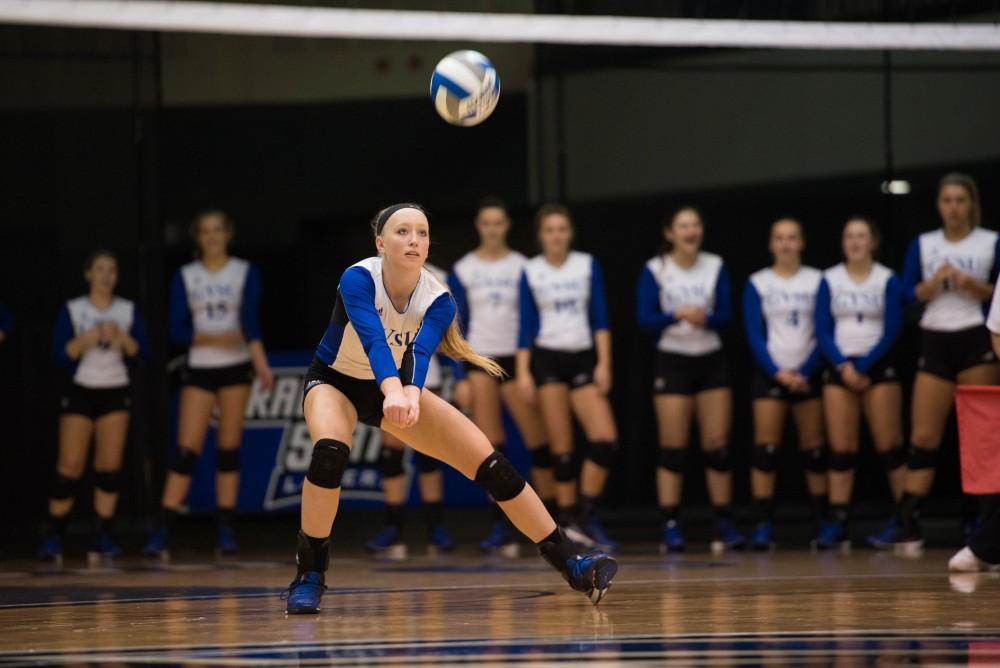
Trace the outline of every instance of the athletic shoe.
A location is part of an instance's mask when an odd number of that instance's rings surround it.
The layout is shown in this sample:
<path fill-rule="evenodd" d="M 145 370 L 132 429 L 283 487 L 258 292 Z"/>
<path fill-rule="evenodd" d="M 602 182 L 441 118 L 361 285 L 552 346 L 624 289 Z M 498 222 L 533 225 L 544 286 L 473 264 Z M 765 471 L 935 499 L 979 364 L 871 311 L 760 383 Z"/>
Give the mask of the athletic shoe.
<path fill-rule="evenodd" d="M 166 528 L 159 528 L 152 533 L 146 543 L 143 549 L 143 554 L 148 557 L 163 559 L 167 559 L 169 554 L 168 549 L 168 533 Z"/>
<path fill-rule="evenodd" d="M 318 571 L 308 571 L 297 575 L 283 596 L 287 600 L 286 607 L 286 614 L 319 614 L 321 598 L 326 590 L 324 574 Z"/>
<path fill-rule="evenodd" d="M 664 524 L 660 548 L 661 554 L 667 554 L 673 552 L 682 552 L 685 548 L 685 542 L 679 524 L 676 520 L 669 520 Z"/>
<path fill-rule="evenodd" d="M 456 548 L 456 544 L 448 532 L 442 526 L 437 526 L 430 532 L 429 539 L 429 547 L 431 552 L 453 552 Z"/>
<path fill-rule="evenodd" d="M 43 541 L 39 549 L 38 555 L 41 560 L 61 563 L 63 557 L 64 549 L 62 537 L 58 534 L 53 533 L 47 536 Z"/>
<path fill-rule="evenodd" d="M 231 526 L 222 525 L 218 527 L 217 536 L 217 551 L 219 555 L 226 556 L 235 555 L 239 550 L 234 531 Z"/>
<path fill-rule="evenodd" d="M 720 555 L 728 551 L 742 549 L 745 545 L 746 541 L 743 535 L 737 531 L 734 523 L 731 519 L 725 518 L 717 520 L 715 538 L 710 545 L 711 554 Z"/>
<path fill-rule="evenodd" d="M 594 605 L 598 604 L 606 594 L 618 569 L 617 561 L 610 554 L 594 549 L 581 554 L 576 551 L 576 547 L 563 532 L 560 543 L 544 541 L 539 545 L 539 550 L 547 562 L 559 571 L 573 589 L 586 595 Z"/>
<path fill-rule="evenodd" d="M 776 546 L 774 539 L 774 527 L 772 521 L 767 520 L 758 523 L 753 529 L 750 538 L 750 548 L 756 551 L 766 551 L 773 550 Z"/>
<path fill-rule="evenodd" d="M 826 550 L 839 549 L 844 550 L 849 549 L 850 542 L 846 534 L 846 528 L 843 523 L 836 521 L 821 521 L 818 530 L 817 536 L 812 542 L 812 548 L 820 550 Z"/>
<path fill-rule="evenodd" d="M 366 549 L 371 552 L 379 556 L 391 559 L 404 559 L 407 555 L 407 546 L 401 541 L 399 530 L 394 526 L 389 525 L 385 527 L 374 537 L 366 543 Z"/>
<path fill-rule="evenodd" d="M 948 563 L 949 570 L 955 572 L 1000 571 L 1000 564 L 991 564 L 980 559 L 975 555 L 969 547 L 964 547 L 954 555 L 951 558 Z"/>
<path fill-rule="evenodd" d="M 516 541 L 512 531 L 506 521 L 501 520 L 494 523 L 490 533 L 479 544 L 479 548 L 484 552 L 498 555 L 509 558 L 516 558 L 519 554 L 519 545 Z"/>
<path fill-rule="evenodd" d="M 89 554 L 94 554 L 104 558 L 112 558 L 120 556 L 122 552 L 121 548 L 116 544 L 108 531 L 101 531 L 95 538 Z"/>
<path fill-rule="evenodd" d="M 897 518 L 894 514 L 888 520 L 881 530 L 875 534 L 870 535 L 866 537 L 866 543 L 875 549 L 884 550 L 893 549 L 899 530 L 899 526 Z"/>
<path fill-rule="evenodd" d="M 584 523 L 581 528 L 586 535 L 591 538 L 595 547 L 606 550 L 611 551 L 618 547 L 618 543 L 609 536 L 600 520 L 595 515 L 591 515 Z"/>

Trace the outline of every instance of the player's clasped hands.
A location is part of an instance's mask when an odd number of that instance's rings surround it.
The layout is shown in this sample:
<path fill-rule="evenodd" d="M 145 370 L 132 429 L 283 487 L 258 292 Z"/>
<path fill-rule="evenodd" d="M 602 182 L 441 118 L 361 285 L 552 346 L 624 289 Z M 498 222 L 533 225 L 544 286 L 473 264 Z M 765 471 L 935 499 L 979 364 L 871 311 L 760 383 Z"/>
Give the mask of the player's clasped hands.
<path fill-rule="evenodd" d="M 809 383 L 808 379 L 796 371 L 782 369 L 776 374 L 775 379 L 794 393 L 804 393 L 809 391 Z"/>
<path fill-rule="evenodd" d="M 675 311 L 674 315 L 677 320 L 686 321 L 696 327 L 704 327 L 707 322 L 707 314 L 705 309 L 697 306 L 682 306 Z"/>
<path fill-rule="evenodd" d="M 420 389 L 413 385 L 390 391 L 383 402 L 383 414 L 388 421 L 397 427 L 408 428 L 416 424 L 419 419 L 419 407 Z"/>

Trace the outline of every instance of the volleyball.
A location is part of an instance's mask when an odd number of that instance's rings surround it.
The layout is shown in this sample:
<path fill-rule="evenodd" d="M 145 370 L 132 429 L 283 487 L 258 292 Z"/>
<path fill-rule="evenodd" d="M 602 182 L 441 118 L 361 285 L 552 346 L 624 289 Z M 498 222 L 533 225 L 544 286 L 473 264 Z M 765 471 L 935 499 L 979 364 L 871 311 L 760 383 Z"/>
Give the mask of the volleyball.
<path fill-rule="evenodd" d="M 500 77 L 492 62 L 481 53 L 471 50 L 463 50 L 454 52 L 444 57 L 435 68 L 430 83 L 430 97 L 438 113 L 444 120 L 453 125 L 467 127 L 480 124 L 492 114 L 499 100 L 500 86 Z"/>

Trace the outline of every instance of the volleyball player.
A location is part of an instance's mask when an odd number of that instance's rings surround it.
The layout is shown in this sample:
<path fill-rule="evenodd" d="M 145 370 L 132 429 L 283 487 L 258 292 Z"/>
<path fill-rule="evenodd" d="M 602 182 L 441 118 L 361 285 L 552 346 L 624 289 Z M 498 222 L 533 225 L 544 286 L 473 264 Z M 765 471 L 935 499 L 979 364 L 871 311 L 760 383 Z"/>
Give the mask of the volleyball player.
<path fill-rule="evenodd" d="M 534 219 L 542 253 L 528 261 L 522 273 L 520 288 L 519 348 L 516 357 L 516 382 L 523 397 L 537 400 L 554 459 L 555 493 L 560 523 L 584 539 L 612 550 L 615 545 L 597 518 L 594 509 L 615 459 L 618 436 L 614 417 L 607 395 L 611 388 L 611 343 L 602 273 L 599 265 L 591 255 L 571 250 L 573 227 L 568 209 L 558 203 L 541 206 Z M 572 422 L 574 415 L 580 423 L 588 442 L 587 457 L 580 472 L 579 495 L 577 491 Z"/>
<path fill-rule="evenodd" d="M 380 453 L 383 492 L 385 504 L 385 523 L 382 530 L 366 544 L 366 548 L 372 553 L 391 558 L 406 558 L 408 548 L 402 541 L 402 533 L 408 489 L 404 466 L 405 443 L 383 430 Z M 415 452 L 413 461 L 418 471 L 418 482 L 431 553 L 453 551 L 456 547 L 454 541 L 443 525 L 443 475 L 437 460 Z M 429 358 L 425 389 L 439 395 L 443 384 L 442 360 L 435 354 Z M 446 272 L 426 262 L 425 266 L 442 284 L 446 279 Z M 459 366 L 443 362 L 454 370 Z"/>
<path fill-rule="evenodd" d="M 474 363 L 496 375 L 503 374 L 498 364 L 477 354 L 460 335 L 456 320 L 456 305 L 447 290 L 424 268 L 429 244 L 429 225 L 423 209 L 417 204 L 398 204 L 379 211 L 373 223 L 378 256 L 360 261 L 342 274 L 332 318 L 305 379 L 304 412 L 314 445 L 310 465 L 303 487 L 296 576 L 288 590 L 286 612 L 295 614 L 319 612 L 329 554 L 329 536 L 339 503 L 341 478 L 348 462 L 352 434 L 358 420 L 388 431 L 415 449 L 447 463 L 483 486 L 521 532 L 537 544 L 543 557 L 558 570 L 574 589 L 585 593 L 596 605 L 606 592 L 617 569 L 616 560 L 597 549 L 583 554 L 549 516 L 538 496 L 482 432 L 453 406 L 423 388 L 429 357 L 438 349 L 453 359 Z"/>
<path fill-rule="evenodd" d="M 666 245 L 663 252 L 648 261 L 640 274 L 637 312 L 640 327 L 659 333 L 655 365 L 653 390 L 660 445 L 657 472 L 657 493 L 664 524 L 661 545 L 662 552 L 681 551 L 686 547 L 678 519 L 678 508 L 681 498 L 684 464 L 689 443 L 691 418 L 697 418 L 706 467 L 706 482 L 716 517 L 712 550 L 716 553 L 741 546 L 745 542 L 734 526 L 731 512 L 732 480 L 729 442 L 732 408 L 732 395 L 728 365 L 719 332 L 729 325 L 732 314 L 732 300 L 729 274 L 721 257 L 701 250 L 704 230 L 700 212 L 692 206 L 683 206 L 666 220 L 663 229 Z"/>
<path fill-rule="evenodd" d="M 114 295 L 118 274 L 117 258 L 109 251 L 99 250 L 90 255 L 84 265 L 84 276 L 89 286 L 88 294 L 67 301 L 60 311 L 55 328 L 53 353 L 57 361 L 67 368 L 69 375 L 61 401 L 57 466 L 49 497 L 47 534 L 40 549 L 42 559 L 61 560 L 63 552 L 63 536 L 87 462 L 90 443 L 94 441 L 94 517 L 89 556 L 91 560 L 119 555 L 121 551 L 113 540 L 111 529 L 119 495 L 123 454 L 128 431 L 131 405 L 129 373 L 124 359 L 144 354 L 146 345 L 143 323 L 133 302 Z"/>
<path fill-rule="evenodd" d="M 829 518 L 821 524 L 816 546 L 822 549 L 849 546 L 848 520 L 859 442 L 860 419 L 863 412 L 876 449 L 884 463 L 894 501 L 899 500 L 905 475 L 905 454 L 902 448 L 902 391 L 891 351 L 902 325 L 903 306 L 900 282 L 892 271 L 874 259 L 880 236 L 871 220 L 859 216 L 848 220 L 843 229 L 842 244 L 845 261 L 825 271 L 818 291 L 815 315 L 817 342 L 830 366 L 824 372 L 823 402 L 830 453 L 829 462 Z"/>
<path fill-rule="evenodd" d="M 457 305 L 460 324 L 472 347 L 482 354 L 492 357 L 504 369 L 505 377 L 497 378 L 469 363 L 465 370 L 470 388 L 472 420 L 487 436 L 499 452 L 504 450 L 505 440 L 500 403 L 506 406 L 532 458 L 531 481 L 549 510 L 554 512 L 552 458 L 538 408 L 521 397 L 514 382 L 519 320 L 519 281 L 527 258 L 507 246 L 507 236 L 511 226 L 511 220 L 504 201 L 487 197 L 480 204 L 475 217 L 475 226 L 480 244 L 456 263 L 447 281 Z M 492 530 L 480 544 L 481 550 L 516 556 L 518 547 L 511 529 L 501 509 L 495 506 L 496 517 Z"/>
<path fill-rule="evenodd" d="M 921 553 L 923 542 L 919 522 L 920 505 L 933 485 L 937 453 L 952 406 L 956 384 L 995 385 L 1000 381 L 1000 371 L 984 322 L 983 303 L 991 298 L 999 258 L 997 232 L 980 228 L 981 210 L 978 189 L 974 180 L 965 174 L 949 173 L 939 181 L 937 205 L 942 222 L 941 228 L 919 235 L 911 244 L 906 256 L 903 279 L 904 299 L 925 304 L 919 325 L 922 331 L 921 355 L 913 387 L 911 439 L 903 492 L 898 511 L 899 528 L 895 535 L 895 546 L 902 554 L 915 555 Z"/>
<path fill-rule="evenodd" d="M 224 212 L 214 210 L 201 213 L 193 221 L 191 232 L 195 242 L 195 260 L 179 269 L 172 280 L 170 303 L 170 338 L 173 343 L 188 347 L 187 361 L 183 373 L 178 422 L 178 447 L 167 475 L 162 497 L 160 522 L 143 549 L 148 556 L 166 557 L 169 531 L 174 525 L 178 511 L 189 491 L 196 460 L 201 452 L 213 410 L 218 409 L 216 494 L 217 502 L 217 547 L 220 554 L 233 554 L 239 549 L 231 526 L 238 495 L 240 463 L 239 455 L 245 409 L 254 376 L 266 392 L 274 383 L 261 338 L 258 314 L 261 286 L 258 271 L 248 261 L 229 256 L 227 247 L 234 234 L 234 224 Z"/>
<path fill-rule="evenodd" d="M 749 542 L 753 549 L 765 550 L 774 547 L 774 493 L 777 456 L 789 407 L 794 419 L 807 480 L 817 522 L 825 518 L 827 502 L 827 458 L 825 449 L 820 380 L 821 355 L 814 336 L 814 308 L 821 275 L 817 269 L 800 264 L 805 242 L 801 222 L 790 218 L 781 218 L 771 225 L 769 248 L 774 258 L 773 265 L 751 275 L 744 292 L 744 321 L 751 351 L 756 364 L 753 381 L 754 446 L 751 461 L 751 485 L 756 514 L 756 523 Z"/>

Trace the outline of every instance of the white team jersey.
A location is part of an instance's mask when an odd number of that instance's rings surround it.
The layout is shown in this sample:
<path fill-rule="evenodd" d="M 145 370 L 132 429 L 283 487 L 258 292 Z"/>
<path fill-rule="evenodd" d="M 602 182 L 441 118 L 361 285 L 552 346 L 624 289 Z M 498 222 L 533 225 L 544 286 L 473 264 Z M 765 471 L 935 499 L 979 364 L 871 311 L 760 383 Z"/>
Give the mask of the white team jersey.
<path fill-rule="evenodd" d="M 180 269 L 187 296 L 194 333 L 219 334 L 242 330 L 240 318 L 244 287 L 249 267 L 248 261 L 231 257 L 219 271 L 209 272 L 200 261 L 189 263 Z M 244 344 L 228 347 L 191 345 L 188 355 L 188 364 L 193 368 L 218 368 L 244 363 L 250 360 L 249 348 Z"/>
<path fill-rule="evenodd" d="M 428 364 L 428 368 L 425 380 L 424 386 L 429 389 L 436 390 L 440 389 L 443 383 L 443 378 L 441 364 L 436 355 L 431 355 Z M 431 272 L 443 285 L 448 277 L 445 271 L 429 263 L 425 263 L 425 268 Z"/>
<path fill-rule="evenodd" d="M 414 340 L 423 321 L 425 312 L 440 295 L 449 291 L 425 266 L 422 270 L 416 286 L 404 311 L 398 312 L 386 292 L 382 276 L 382 257 L 371 257 L 351 266 L 363 268 L 371 274 L 375 292 L 374 304 L 384 330 L 385 337 L 397 369 L 401 366 L 405 350 Z M 332 366 L 334 370 L 354 378 L 375 379 L 371 364 L 352 323 L 345 325 L 344 334 Z"/>
<path fill-rule="evenodd" d="M 567 352 L 577 352 L 593 348 L 593 334 L 590 327 L 589 312 L 593 259 L 591 255 L 572 250 L 561 267 L 553 267 L 541 254 L 526 262 L 524 271 L 539 314 L 539 331 L 533 345 L 541 348 Z"/>
<path fill-rule="evenodd" d="M 123 387 L 129 385 L 129 375 L 120 349 L 97 347 L 89 348 L 80 358 L 73 380 L 76 384 L 89 388 L 99 389 Z M 112 322 L 123 332 L 128 333 L 132 328 L 135 315 L 134 303 L 128 300 L 115 297 L 108 308 L 100 309 L 93 304 L 87 296 L 82 296 L 66 302 L 73 330 L 73 337 L 78 336 L 101 322 Z"/>
<path fill-rule="evenodd" d="M 919 238 L 920 260 L 923 280 L 930 279 L 944 262 L 980 281 L 989 282 L 994 264 L 995 247 L 997 242 L 997 232 L 976 227 L 968 236 L 957 242 L 948 241 L 941 229 L 921 234 Z M 944 289 L 926 304 L 920 323 L 921 328 L 934 331 L 956 331 L 984 324 L 982 302 L 967 292 Z"/>
<path fill-rule="evenodd" d="M 775 364 L 781 369 L 799 369 L 809 357 L 816 345 L 814 326 L 814 316 L 816 297 L 822 273 L 813 267 L 801 266 L 797 273 L 788 278 L 781 277 L 770 268 L 759 270 L 749 278 L 758 293 L 767 330 L 767 350 Z"/>
<path fill-rule="evenodd" d="M 664 313 L 671 313 L 684 306 L 703 308 L 709 314 L 715 308 L 715 290 L 723 263 L 720 256 L 705 252 L 700 252 L 694 265 L 689 268 L 680 267 L 669 255 L 660 255 L 649 260 L 646 265 L 659 287 L 660 307 Z M 722 341 L 716 331 L 702 327 L 697 327 L 686 321 L 680 321 L 663 330 L 657 346 L 660 351 L 690 355 L 702 355 L 722 349 Z"/>
<path fill-rule="evenodd" d="M 830 306 L 835 325 L 834 336 L 837 347 L 845 357 L 863 357 L 873 349 L 882 337 L 885 325 L 885 295 L 887 283 L 893 275 L 891 270 L 879 263 L 875 263 L 866 279 L 859 283 L 850 278 L 845 263 L 841 263 L 823 272 L 830 291 Z"/>
<path fill-rule="evenodd" d="M 519 279 L 528 259 L 521 254 L 513 251 L 501 259 L 492 261 L 484 260 L 471 252 L 462 257 L 453 267 L 453 272 L 465 289 L 469 312 L 467 327 L 467 338 L 473 348 L 481 354 L 496 357 L 513 356 L 517 349 L 519 318 Z"/>

